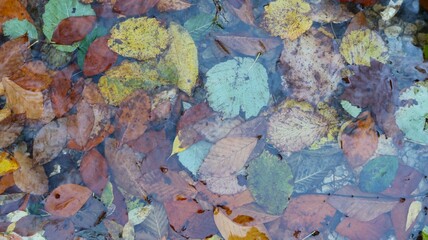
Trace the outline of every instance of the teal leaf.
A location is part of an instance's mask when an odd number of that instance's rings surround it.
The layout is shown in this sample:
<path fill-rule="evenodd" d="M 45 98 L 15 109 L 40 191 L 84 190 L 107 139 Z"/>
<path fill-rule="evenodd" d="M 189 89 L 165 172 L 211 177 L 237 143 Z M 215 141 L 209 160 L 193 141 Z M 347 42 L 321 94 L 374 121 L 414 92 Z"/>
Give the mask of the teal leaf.
<path fill-rule="evenodd" d="M 89 47 L 92 43 L 94 41 L 98 38 L 103 36 L 107 34 L 109 30 L 104 27 L 100 26 L 96 26 L 80 43 L 80 44 L 77 50 L 77 62 L 80 68 L 83 69 L 84 64 L 84 60 Z"/>
<path fill-rule="evenodd" d="M 199 168 L 205 158 L 208 154 L 211 148 L 212 144 L 205 141 L 200 141 L 182 152 L 178 153 L 179 160 L 181 164 L 185 167 L 195 176 L 196 176 Z"/>
<path fill-rule="evenodd" d="M 203 13 L 201 13 L 189 19 L 184 23 L 184 27 L 185 27 L 192 37 L 194 41 L 197 41 L 201 39 L 205 36 L 207 36 L 207 34 L 213 27 L 213 20 L 214 16 L 209 14 Z"/>
<path fill-rule="evenodd" d="M 359 186 L 362 191 L 369 192 L 380 192 L 384 190 L 391 184 L 395 177 L 397 172 L 398 166 L 398 158 L 394 156 L 381 156 L 370 161 L 366 164 L 360 174 Z"/>
<path fill-rule="evenodd" d="M 231 118 L 239 115 L 241 111 L 245 114 L 245 118 L 257 116 L 261 109 L 268 104 L 270 96 L 268 85 L 268 76 L 265 68 L 259 63 L 252 58 L 242 58 L 238 57 L 231 60 L 217 64 L 207 72 L 207 80 L 205 86 L 208 93 L 208 100 L 209 104 L 215 111 L 220 112 L 227 118 Z"/>
<path fill-rule="evenodd" d="M 428 126 L 427 122 L 428 116 L 428 84 L 420 83 L 413 86 L 401 93 L 400 98 L 401 102 L 405 102 L 405 105 L 399 108 L 395 114 L 396 118 L 396 122 L 398 126 L 404 133 L 405 137 L 417 143 L 427 145 L 428 143 Z"/>
<path fill-rule="evenodd" d="M 164 239 L 163 238 L 167 239 L 169 224 L 166 211 L 162 203 L 154 202 L 151 204 L 152 208 L 150 213 L 141 224 L 142 232 L 137 234 L 137 239 L 154 240 Z"/>
<path fill-rule="evenodd" d="M 88 16 L 95 15 L 94 11 L 89 4 L 83 4 L 78 1 L 80 0 L 50 0 L 45 6 L 45 11 L 42 16 L 44 24 L 43 27 L 43 31 L 45 35 L 49 42 L 51 41 L 54 31 L 61 21 L 67 18 L 71 17 L 84 16 Z M 71 52 L 75 50 L 79 45 L 79 43 L 75 43 L 72 45 L 55 45 L 59 50 L 67 52 Z"/>
<path fill-rule="evenodd" d="M 353 117 L 355 118 L 361 113 L 362 109 L 359 107 L 352 105 L 349 101 L 343 100 L 340 103 L 343 109 L 347 112 Z"/>
<path fill-rule="evenodd" d="M 266 151 L 264 151 L 260 156 L 251 162 L 247 170 L 248 174 L 247 180 L 249 189 L 258 204 L 266 209 L 268 213 L 277 215 L 281 214 L 288 204 L 288 199 L 293 191 L 293 176 L 291 170 L 286 161 L 281 161 L 278 157 L 273 155 Z"/>
<path fill-rule="evenodd" d="M 36 29 L 34 25 L 27 20 L 26 19 L 22 20 L 18 20 L 17 18 L 14 18 L 3 23 L 3 34 L 11 39 L 14 39 L 24 35 L 27 34 L 27 36 L 31 39 L 38 39 L 38 34 Z"/>

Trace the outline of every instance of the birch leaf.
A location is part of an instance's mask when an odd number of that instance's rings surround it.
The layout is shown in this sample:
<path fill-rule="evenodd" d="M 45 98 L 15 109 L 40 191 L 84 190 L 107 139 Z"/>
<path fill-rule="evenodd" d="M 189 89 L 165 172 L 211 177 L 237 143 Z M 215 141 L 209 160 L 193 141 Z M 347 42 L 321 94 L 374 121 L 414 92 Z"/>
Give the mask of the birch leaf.
<path fill-rule="evenodd" d="M 207 81 L 205 85 L 208 92 L 208 101 L 210 105 L 214 110 L 222 113 L 224 117 L 231 118 L 239 115 L 241 111 L 245 113 L 245 118 L 249 118 L 258 115 L 261 109 L 268 104 L 270 96 L 267 79 L 268 78 L 266 70 L 261 64 L 256 62 L 251 58 L 240 58 L 238 57 L 218 64 L 211 68 L 207 73 Z"/>

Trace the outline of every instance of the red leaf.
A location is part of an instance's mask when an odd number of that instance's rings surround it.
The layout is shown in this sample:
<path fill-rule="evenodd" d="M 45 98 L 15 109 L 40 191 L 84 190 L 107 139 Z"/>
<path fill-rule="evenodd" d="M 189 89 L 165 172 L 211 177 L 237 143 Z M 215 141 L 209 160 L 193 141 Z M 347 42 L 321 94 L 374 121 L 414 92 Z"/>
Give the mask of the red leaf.
<path fill-rule="evenodd" d="M 21 87 L 27 90 L 36 91 L 42 91 L 48 88 L 52 81 L 52 79 L 48 70 L 45 65 L 42 61 L 35 61 L 26 63 L 17 71 L 9 78 Z"/>
<path fill-rule="evenodd" d="M 181 130 L 184 128 L 192 125 L 203 119 L 208 117 L 212 115 L 213 113 L 212 109 L 210 108 L 206 102 L 202 102 L 192 107 L 183 113 L 177 125 L 177 131 Z"/>
<path fill-rule="evenodd" d="M 99 195 L 101 195 L 104 188 L 108 180 L 108 170 L 107 163 L 105 159 L 96 149 L 92 149 L 83 156 L 80 166 L 80 173 L 85 184 L 94 192 Z"/>
<path fill-rule="evenodd" d="M 357 220 L 353 218 L 348 217 L 342 220 L 336 228 L 336 231 L 343 236 L 353 240 L 377 240 L 381 238 L 391 227 L 391 220 L 387 214 L 383 214 L 370 221 L 365 222 Z M 400 239 L 405 239 L 403 238 L 397 238 Z"/>
<path fill-rule="evenodd" d="M 144 14 L 152 8 L 157 4 L 159 0 L 117 0 L 113 7 L 113 10 L 118 13 L 128 16 L 132 16 Z"/>
<path fill-rule="evenodd" d="M 84 62 L 83 73 L 87 76 L 91 76 L 96 75 L 105 71 L 109 69 L 116 61 L 118 57 L 118 54 L 110 50 L 107 44 L 107 40 L 111 37 L 108 35 L 98 38 L 89 46 Z"/>
<path fill-rule="evenodd" d="M 73 215 L 79 211 L 79 210 L 86 202 L 92 194 L 91 190 L 85 187 L 75 184 L 65 184 L 58 187 L 51 192 L 46 201 L 45 208 L 50 214 L 61 217 L 69 217 Z"/>
<path fill-rule="evenodd" d="M 51 41 L 57 44 L 70 45 L 76 42 L 83 40 L 87 34 L 91 31 L 96 21 L 96 16 L 81 16 L 79 17 L 70 17 L 65 19 L 61 21 L 55 30 L 52 37 Z"/>
<path fill-rule="evenodd" d="M 164 203 L 165 209 L 167 213 L 169 222 L 171 226 L 177 232 L 181 232 L 187 221 L 194 215 L 198 213 L 198 211 L 203 211 L 199 204 L 192 199 L 182 199 L 184 200 L 179 199 L 171 200 L 173 201 L 168 201 Z"/>
<path fill-rule="evenodd" d="M 23 37 L 17 38 L 13 40 L 8 41 L 0 46 L 0 60 L 1 58 L 0 67 L 0 79 L 6 76 L 9 77 L 15 73 L 19 69 L 24 65 L 25 61 L 31 57 L 28 38 L 25 36 Z M 4 2 L 1 1 L 0 5 Z"/>
<path fill-rule="evenodd" d="M 13 176 L 13 173 L 10 173 L 5 175 L 0 178 L 0 194 L 1 194 L 7 189 L 10 187 L 14 186 L 15 184 Z"/>

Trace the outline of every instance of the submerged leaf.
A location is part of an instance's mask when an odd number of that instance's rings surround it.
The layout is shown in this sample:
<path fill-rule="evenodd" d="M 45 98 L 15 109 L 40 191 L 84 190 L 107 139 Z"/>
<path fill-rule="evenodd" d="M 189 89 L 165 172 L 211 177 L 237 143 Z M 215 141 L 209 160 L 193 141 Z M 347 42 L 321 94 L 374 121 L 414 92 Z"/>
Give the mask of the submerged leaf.
<path fill-rule="evenodd" d="M 31 39 L 38 39 L 38 34 L 36 29 L 34 25 L 27 20 L 26 19 L 22 20 L 19 20 L 16 18 L 12 19 L 7 21 L 8 22 L 3 23 L 3 34 L 11 39 L 14 39 L 22 36 L 26 34 Z"/>
<path fill-rule="evenodd" d="M 70 45 L 76 42 L 83 40 L 87 34 L 91 31 L 96 20 L 96 16 L 79 16 L 77 17 L 73 16 L 62 20 L 56 28 L 53 33 L 51 41 L 57 44 Z"/>
<path fill-rule="evenodd" d="M 395 177 L 397 172 L 398 166 L 398 158 L 394 156 L 382 156 L 371 160 L 366 164 L 361 172 L 359 178 L 360 176 L 359 185 L 360 189 L 366 192 L 380 192 L 384 190 L 391 184 Z"/>
<path fill-rule="evenodd" d="M 193 175 L 193 176 L 197 176 L 198 169 L 209 152 L 212 145 L 212 144 L 205 141 L 201 141 L 178 153 L 179 160 L 181 164 L 189 170 Z M 176 152 L 173 149 L 173 154 L 179 151 L 180 150 L 175 150 Z"/>
<path fill-rule="evenodd" d="M 66 145 L 67 139 L 65 136 L 67 135 L 67 128 L 66 124 L 67 120 L 65 118 L 61 118 L 46 125 L 38 132 L 34 139 L 33 146 L 33 157 L 36 162 L 41 165 L 49 162 L 58 156 L 58 155 Z"/>
<path fill-rule="evenodd" d="M 152 209 L 150 213 L 145 220 L 141 223 L 142 231 L 138 236 L 138 239 L 157 240 L 162 239 L 166 239 L 168 235 L 168 230 L 169 224 L 167 214 L 165 209 L 162 203 L 154 202 L 152 205 Z"/>
<path fill-rule="evenodd" d="M 207 73 L 207 81 L 205 85 L 208 92 L 208 102 L 213 109 L 222 113 L 224 117 L 231 118 L 239 115 L 241 111 L 245 114 L 245 118 L 249 118 L 258 115 L 261 109 L 268 104 L 270 96 L 267 79 L 266 69 L 261 64 L 256 62 L 251 58 L 236 58 L 220 63 L 211 68 Z"/>
<path fill-rule="evenodd" d="M 13 173 L 15 184 L 24 192 L 38 195 L 42 195 L 48 191 L 48 178 L 43 167 L 39 165 L 35 165 L 33 160 L 29 158 L 27 154 L 18 150 L 13 153 L 21 168 Z"/>
<path fill-rule="evenodd" d="M 86 202 L 91 197 L 92 193 L 88 188 L 75 184 L 65 184 L 58 187 L 52 191 L 46 200 L 45 208 L 47 212 L 53 215 L 61 217 L 69 217 L 77 213 L 79 210 Z"/>
<path fill-rule="evenodd" d="M 19 169 L 19 164 L 15 158 L 11 155 L 6 152 L 1 151 L 0 154 L 0 176 L 2 176 L 15 171 L 15 170 Z"/>
<path fill-rule="evenodd" d="M 206 36 L 207 32 L 214 26 L 213 23 L 213 17 L 215 16 L 208 14 L 205 13 L 201 13 L 191 18 L 184 23 L 184 26 L 195 41 L 197 41 L 201 39 Z"/>

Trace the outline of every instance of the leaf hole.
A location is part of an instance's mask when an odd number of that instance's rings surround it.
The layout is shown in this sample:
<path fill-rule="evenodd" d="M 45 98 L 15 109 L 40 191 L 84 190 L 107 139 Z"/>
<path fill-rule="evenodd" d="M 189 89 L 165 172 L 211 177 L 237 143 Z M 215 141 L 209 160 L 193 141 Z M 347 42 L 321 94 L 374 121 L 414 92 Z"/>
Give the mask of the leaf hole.
<path fill-rule="evenodd" d="M 59 199 L 60 198 L 60 194 L 57 193 L 54 195 L 55 199 Z"/>

